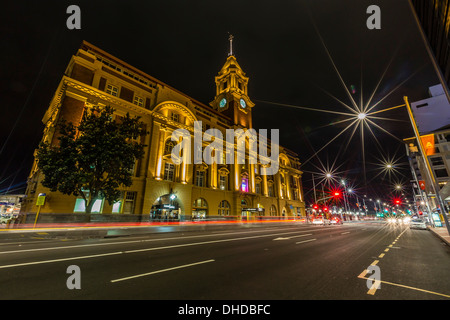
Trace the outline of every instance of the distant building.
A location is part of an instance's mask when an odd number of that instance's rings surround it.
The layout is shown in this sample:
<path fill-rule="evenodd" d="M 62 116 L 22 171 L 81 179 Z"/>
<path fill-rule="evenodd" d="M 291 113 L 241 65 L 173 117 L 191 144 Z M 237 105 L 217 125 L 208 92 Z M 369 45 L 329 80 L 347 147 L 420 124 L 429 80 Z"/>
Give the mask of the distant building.
<path fill-rule="evenodd" d="M 244 216 L 305 216 L 300 165 L 297 154 L 280 146 L 279 171 L 273 175 L 263 175 L 265 167 L 262 163 L 228 164 L 174 164 L 170 156 L 174 143 L 171 139 L 172 132 L 177 129 L 186 129 L 193 135 L 195 121 L 202 121 L 202 132 L 215 127 L 225 135 L 225 130 L 240 128 L 246 130 L 252 128 L 253 103 L 248 96 L 247 85 L 249 79 L 238 64 L 235 56 L 230 54 L 215 80 L 217 93 L 209 106 L 196 100 L 84 41 L 81 47 L 71 59 L 42 120 L 45 126 L 42 140 L 57 143 L 54 126 L 60 118 L 78 125 L 83 114 L 93 106 L 111 106 L 115 108 L 115 118 L 119 119 L 129 112 L 131 116 L 141 116 L 149 133 L 142 142 L 146 145 L 144 157 L 136 162 L 134 169 L 133 185 L 122 190 L 122 199 L 111 206 L 100 198 L 94 205 L 92 213 L 115 214 L 150 214 L 156 219 L 168 216 L 178 218 L 221 216 L 239 217 Z M 36 200 L 39 193 L 46 193 L 45 205 L 41 209 L 40 213 L 71 213 L 84 212 L 84 201 L 80 198 L 64 195 L 58 192 L 51 192 L 40 184 L 42 177 L 35 162 L 29 175 L 26 200 L 22 211 L 32 213 L 37 211 Z M 235 154 L 238 146 L 233 146 Z"/>
<path fill-rule="evenodd" d="M 412 110 L 429 160 L 432 171 L 440 189 L 440 195 L 447 204 L 450 200 L 450 184 L 448 184 L 450 177 L 450 121 L 447 119 L 450 114 L 450 107 L 441 85 L 437 85 L 429 88 L 430 97 L 429 98 L 411 103 Z M 416 138 L 412 137 L 404 140 L 408 157 L 414 180 L 415 192 L 416 196 L 431 195 L 431 199 L 434 199 L 434 189 L 426 171 L 426 165 L 424 160 L 419 151 Z M 437 203 L 432 201 L 433 208 Z"/>
<path fill-rule="evenodd" d="M 18 214 L 20 211 L 23 199 L 26 196 L 22 194 L 7 194 L 5 195 L 0 195 L 0 215 L 5 215 Z"/>

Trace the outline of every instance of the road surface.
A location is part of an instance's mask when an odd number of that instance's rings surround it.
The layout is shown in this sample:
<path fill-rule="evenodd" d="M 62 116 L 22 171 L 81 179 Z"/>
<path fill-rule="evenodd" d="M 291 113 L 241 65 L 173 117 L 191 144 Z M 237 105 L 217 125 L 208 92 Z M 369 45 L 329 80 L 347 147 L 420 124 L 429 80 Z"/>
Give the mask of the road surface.
<path fill-rule="evenodd" d="M 240 225 L 179 232 L 142 233 L 124 237 L 89 239 L 33 239 L 3 241 L 0 245 L 0 299 L 127 299 L 176 300 L 314 300 L 331 299 L 335 300 L 450 299 L 450 249 L 428 230 L 411 230 L 407 227 L 373 222 L 326 226 L 316 226 L 296 223 L 244 226 Z"/>

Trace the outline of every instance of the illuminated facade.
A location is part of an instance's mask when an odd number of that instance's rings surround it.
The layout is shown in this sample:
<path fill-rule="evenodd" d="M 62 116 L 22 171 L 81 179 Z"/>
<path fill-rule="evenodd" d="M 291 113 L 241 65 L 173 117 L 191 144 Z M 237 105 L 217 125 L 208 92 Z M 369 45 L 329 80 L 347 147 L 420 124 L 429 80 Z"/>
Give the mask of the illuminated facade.
<path fill-rule="evenodd" d="M 262 175 L 265 166 L 261 164 L 191 164 L 187 163 L 175 164 L 171 158 L 171 151 L 176 143 L 171 140 L 172 132 L 177 129 L 186 129 L 193 135 L 195 121 L 202 121 L 202 132 L 215 127 L 225 134 L 226 129 L 252 129 L 252 109 L 254 105 L 249 98 L 247 90 L 248 79 L 238 64 L 234 55 L 229 56 L 216 78 L 216 94 L 209 106 L 192 98 L 84 41 L 82 46 L 71 60 L 43 119 L 45 126 L 43 139 L 56 142 L 55 123 L 62 118 L 69 122 L 78 123 L 86 109 L 96 105 L 114 107 L 117 119 L 129 112 L 131 116 L 140 116 L 149 133 L 142 141 L 146 146 L 144 157 L 136 162 L 134 169 L 133 186 L 123 189 L 123 199 L 110 206 L 107 201 L 97 200 L 91 212 L 107 214 L 150 214 L 154 219 L 175 218 L 187 219 L 217 216 L 231 217 L 278 216 L 305 216 L 299 159 L 296 154 L 280 146 L 279 151 L 279 171 L 273 175 Z M 41 213 L 75 213 L 84 211 L 84 202 L 79 198 L 49 191 L 40 184 L 42 178 L 35 163 L 29 177 L 26 202 L 22 211 L 32 213 L 37 211 L 36 198 L 39 193 L 47 193 L 45 205 L 41 207 Z"/>

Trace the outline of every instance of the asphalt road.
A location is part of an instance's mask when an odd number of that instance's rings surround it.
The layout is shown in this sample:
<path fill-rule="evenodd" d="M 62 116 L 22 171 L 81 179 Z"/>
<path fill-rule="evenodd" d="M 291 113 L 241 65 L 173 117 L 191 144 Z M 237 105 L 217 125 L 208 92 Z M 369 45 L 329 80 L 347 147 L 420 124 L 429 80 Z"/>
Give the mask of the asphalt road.
<path fill-rule="evenodd" d="M 229 226 L 195 231 L 150 233 L 143 232 L 125 237 L 90 239 L 27 239 L 19 241 L 12 240 L 0 242 L 0 299 L 105 299 L 200 300 L 335 300 L 450 299 L 450 248 L 430 232 L 379 223 L 368 222 L 329 226 L 315 226 L 295 223 L 251 226 Z M 373 273 L 365 271 L 372 265 L 378 267 L 379 282 L 366 281 Z"/>

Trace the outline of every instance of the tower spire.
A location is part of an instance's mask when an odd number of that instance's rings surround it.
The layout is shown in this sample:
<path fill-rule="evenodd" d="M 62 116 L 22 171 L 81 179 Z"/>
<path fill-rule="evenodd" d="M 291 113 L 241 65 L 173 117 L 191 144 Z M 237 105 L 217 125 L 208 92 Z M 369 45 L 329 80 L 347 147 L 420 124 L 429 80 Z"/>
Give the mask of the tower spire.
<path fill-rule="evenodd" d="M 231 34 L 229 34 L 229 38 L 228 39 L 230 43 L 230 50 L 228 55 L 230 56 L 233 55 L 232 43 L 233 41 L 234 36 Z"/>

